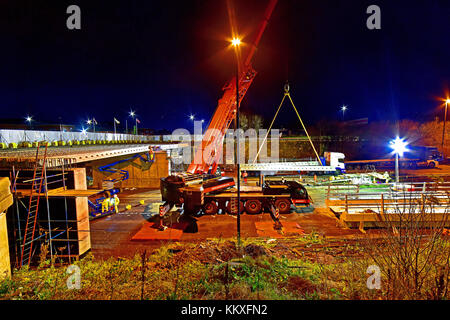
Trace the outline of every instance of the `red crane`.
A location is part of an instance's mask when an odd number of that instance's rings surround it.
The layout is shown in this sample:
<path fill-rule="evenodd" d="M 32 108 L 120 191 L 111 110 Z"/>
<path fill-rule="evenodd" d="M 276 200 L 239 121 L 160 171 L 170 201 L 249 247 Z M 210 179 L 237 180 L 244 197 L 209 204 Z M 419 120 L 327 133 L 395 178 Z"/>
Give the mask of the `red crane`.
<path fill-rule="evenodd" d="M 188 168 L 188 172 L 194 174 L 203 174 L 209 172 L 213 174 L 217 171 L 218 164 L 223 153 L 217 151 L 222 149 L 224 136 L 231 123 L 235 119 L 237 110 L 236 101 L 236 77 L 233 77 L 223 88 L 224 92 L 222 98 L 218 101 L 218 105 L 215 112 L 203 137 L 201 144 L 195 153 L 195 157 Z M 252 59 L 277 2 L 277 0 L 270 0 L 254 40 L 243 63 L 239 65 L 239 106 L 246 93 L 257 73 L 252 66 Z"/>

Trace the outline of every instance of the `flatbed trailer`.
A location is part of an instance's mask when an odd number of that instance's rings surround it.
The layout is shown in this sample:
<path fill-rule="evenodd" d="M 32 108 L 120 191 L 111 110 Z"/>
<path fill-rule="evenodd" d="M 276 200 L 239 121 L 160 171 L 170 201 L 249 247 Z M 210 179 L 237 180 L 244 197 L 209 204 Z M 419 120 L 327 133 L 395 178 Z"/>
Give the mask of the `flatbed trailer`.
<path fill-rule="evenodd" d="M 441 160 L 443 160 L 443 155 L 439 152 L 437 147 L 433 146 L 411 146 L 405 151 L 406 155 L 399 158 L 399 167 L 404 169 L 433 168 L 438 167 Z M 374 169 L 391 169 L 395 168 L 395 158 L 384 158 L 380 159 L 358 160 L 350 161 L 346 161 L 345 165 L 348 170 L 356 169 L 357 170 L 363 169 L 367 170 Z"/>
<path fill-rule="evenodd" d="M 182 179 L 174 177 L 168 181 L 164 178 L 161 179 L 161 193 L 164 204 L 160 206 L 160 216 L 162 216 L 170 210 L 174 206 L 183 208 L 184 213 L 189 214 L 196 214 L 200 212 L 206 214 L 211 214 L 224 213 L 235 214 L 238 212 L 237 191 L 234 185 L 234 179 L 230 177 L 223 177 L 211 179 L 201 184 L 186 185 Z M 239 211 L 241 213 L 245 211 L 250 214 L 256 214 L 264 212 L 266 210 L 277 215 L 289 213 L 292 205 L 296 206 L 301 205 L 309 206 L 311 201 L 307 191 L 300 183 L 293 181 L 266 181 L 262 187 L 251 187 L 245 186 L 241 187 Z"/>
<path fill-rule="evenodd" d="M 395 159 L 391 159 L 386 159 L 359 160 L 351 161 L 346 161 L 345 166 L 347 170 L 359 170 L 363 169 L 367 170 L 374 169 L 393 169 L 395 166 Z M 399 167 L 406 169 L 431 168 L 439 167 L 439 161 L 432 159 L 425 160 L 417 159 L 399 158 Z"/>

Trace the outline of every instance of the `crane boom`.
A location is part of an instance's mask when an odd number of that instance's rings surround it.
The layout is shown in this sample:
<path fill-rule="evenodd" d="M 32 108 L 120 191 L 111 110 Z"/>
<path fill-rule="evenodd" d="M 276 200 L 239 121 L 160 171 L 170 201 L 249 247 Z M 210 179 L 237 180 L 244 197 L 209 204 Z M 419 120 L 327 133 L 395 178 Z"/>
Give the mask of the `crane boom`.
<path fill-rule="evenodd" d="M 203 137 L 201 144 L 195 153 L 194 158 L 187 171 L 193 174 L 200 174 L 207 173 L 210 169 L 211 173 L 215 173 L 219 162 L 222 156 L 223 139 L 225 134 L 231 123 L 236 118 L 236 77 L 233 77 L 223 88 L 224 92 L 221 99 L 218 101 L 218 105 L 215 112 Z M 275 7 L 277 0 L 270 0 L 255 38 L 242 65 L 239 69 L 238 78 L 239 76 L 239 105 L 246 93 L 257 73 L 253 68 L 251 62 L 264 31 Z"/>

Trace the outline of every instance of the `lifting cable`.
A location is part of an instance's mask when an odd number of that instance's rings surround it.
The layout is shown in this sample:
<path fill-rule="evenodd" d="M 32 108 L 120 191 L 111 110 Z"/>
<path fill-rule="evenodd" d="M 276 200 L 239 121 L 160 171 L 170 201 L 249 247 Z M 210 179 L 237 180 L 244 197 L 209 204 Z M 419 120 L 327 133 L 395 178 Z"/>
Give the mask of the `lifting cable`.
<path fill-rule="evenodd" d="M 319 162 L 319 165 L 323 165 L 320 158 L 310 137 L 304 124 L 290 95 L 289 89 L 289 85 L 287 82 L 284 87 L 284 95 L 280 104 L 273 119 L 265 136 L 253 161 L 253 163 L 256 163 L 256 161 L 264 144 L 266 141 L 270 131 L 279 112 L 281 108 L 286 97 L 286 95 L 289 99 L 306 134 L 309 141 L 317 158 Z"/>

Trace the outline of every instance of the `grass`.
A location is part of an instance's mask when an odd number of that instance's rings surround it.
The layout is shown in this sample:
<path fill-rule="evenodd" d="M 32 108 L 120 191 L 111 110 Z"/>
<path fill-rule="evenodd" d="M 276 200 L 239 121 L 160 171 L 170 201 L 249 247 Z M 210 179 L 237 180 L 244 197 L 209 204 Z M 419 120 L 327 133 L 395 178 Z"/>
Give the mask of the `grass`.
<path fill-rule="evenodd" d="M 133 258 L 123 259 L 111 258 L 106 261 L 96 260 L 91 254 L 74 263 L 80 268 L 81 289 L 68 289 L 67 280 L 71 275 L 66 273 L 67 266 L 53 267 L 48 261 L 35 268 L 15 270 L 11 279 L 0 282 L 0 299 L 27 300 L 108 300 L 113 299 L 129 300 L 216 299 L 305 299 L 309 300 L 322 299 L 383 299 L 383 290 L 371 290 L 366 287 L 367 277 L 366 270 L 371 261 L 363 252 L 363 247 L 354 249 L 362 251 L 359 257 L 345 257 L 345 253 L 338 251 L 339 257 L 335 257 L 326 262 L 322 259 L 300 255 L 292 250 L 297 242 L 301 246 L 325 243 L 314 232 L 306 237 L 294 239 L 288 244 L 283 244 L 279 241 L 255 240 L 243 239 L 243 251 L 237 250 L 235 242 L 223 239 L 214 239 L 200 243 L 174 243 L 166 245 L 144 255 L 138 252 Z M 317 256 L 335 254 L 325 248 Z"/>
<path fill-rule="evenodd" d="M 255 257 L 246 254 L 239 255 L 234 242 L 218 239 L 204 243 L 196 244 L 189 243 L 183 244 L 175 243 L 164 246 L 154 251 L 143 262 L 142 255 L 137 254 L 132 259 L 110 259 L 106 261 L 97 261 L 90 255 L 74 263 L 80 268 L 81 289 L 68 289 L 67 280 L 71 275 L 66 273 L 68 266 L 54 267 L 48 261 L 35 268 L 24 268 L 14 271 L 12 279 L 0 282 L 0 299 L 39 300 L 66 299 L 200 299 L 301 299 L 318 297 L 314 291 L 320 279 L 320 268 L 312 262 L 267 254 Z M 274 243 L 265 241 L 244 241 L 243 247 L 253 245 L 264 250 L 274 247 Z M 229 259 L 222 260 L 225 250 Z M 212 252 L 218 253 L 216 257 Z M 315 241 L 313 236 L 310 241 Z"/>

